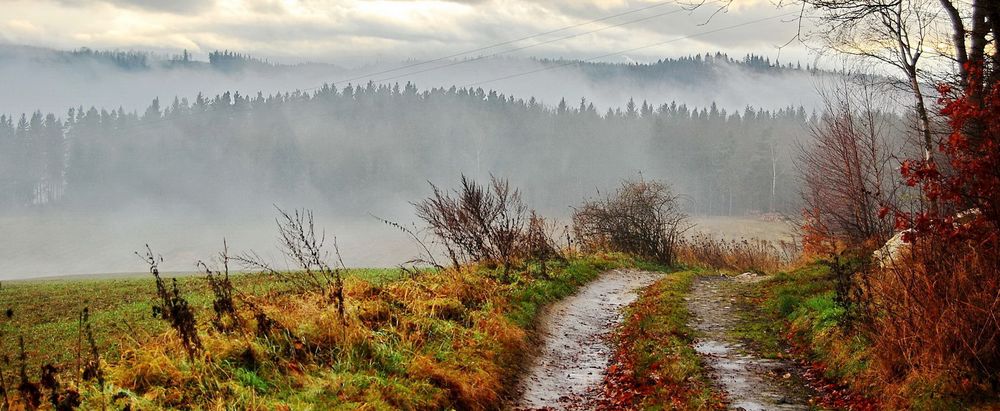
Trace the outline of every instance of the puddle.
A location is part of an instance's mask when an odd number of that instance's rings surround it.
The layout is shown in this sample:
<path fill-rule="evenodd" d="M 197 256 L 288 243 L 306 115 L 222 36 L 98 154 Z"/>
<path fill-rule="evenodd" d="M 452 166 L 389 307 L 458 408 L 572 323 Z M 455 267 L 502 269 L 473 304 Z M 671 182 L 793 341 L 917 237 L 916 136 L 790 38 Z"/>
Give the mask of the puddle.
<path fill-rule="evenodd" d="M 521 395 L 510 407 L 519 410 L 563 410 L 588 409 L 596 388 L 602 383 L 611 354 L 611 350 L 604 337 L 622 321 L 621 310 L 637 298 L 637 291 L 651 284 L 664 274 L 638 271 L 615 270 L 607 272 L 582 288 L 574 295 L 550 306 L 540 320 L 539 328 L 542 338 L 542 345 L 517 390 Z"/>
<path fill-rule="evenodd" d="M 694 318 L 693 327 L 703 334 L 693 347 L 704 359 L 711 376 L 717 387 L 724 391 L 732 409 L 756 410 L 810 410 L 808 389 L 793 372 L 797 371 L 795 365 L 789 362 L 761 358 L 743 349 L 742 345 L 729 335 L 729 331 L 738 324 L 739 318 L 733 306 L 735 302 L 730 278 L 722 276 L 710 276 L 697 278 L 688 303 L 689 309 Z"/>

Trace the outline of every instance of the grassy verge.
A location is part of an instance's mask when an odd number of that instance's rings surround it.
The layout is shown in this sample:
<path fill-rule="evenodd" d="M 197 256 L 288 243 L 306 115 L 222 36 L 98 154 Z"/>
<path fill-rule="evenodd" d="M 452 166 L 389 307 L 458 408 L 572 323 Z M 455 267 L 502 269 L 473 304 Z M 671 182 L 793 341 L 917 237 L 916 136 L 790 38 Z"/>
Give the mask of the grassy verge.
<path fill-rule="evenodd" d="M 625 310 L 625 320 L 613 337 L 615 349 L 606 380 L 605 403 L 603 409 L 725 409 L 720 396 L 714 392 L 704 374 L 700 358 L 692 347 L 696 333 L 688 326 L 690 317 L 684 298 L 690 292 L 696 272 L 685 271 L 671 274 L 644 290 L 640 297 Z"/>
<path fill-rule="evenodd" d="M 244 326 L 232 333 L 215 332 L 207 322 L 212 298 L 202 278 L 182 278 L 180 287 L 195 310 L 203 350 L 193 357 L 187 356 L 177 335 L 161 321 L 151 317 L 154 283 L 145 279 L 42 282 L 4 285 L 4 301 L 15 309 L 14 319 L 3 323 L 5 352 L 15 352 L 16 336 L 24 336 L 29 358 L 28 377 L 38 382 L 38 363 L 60 364 L 62 387 L 80 392 L 84 408 L 144 409 L 183 408 L 216 409 L 497 409 L 527 346 L 529 331 L 541 307 L 568 295 L 607 269 L 642 265 L 624 255 L 598 255 L 574 258 L 563 264 L 550 263 L 546 278 L 531 274 L 531 270 L 515 273 L 513 283 L 500 282 L 497 270 L 481 267 L 425 273 L 415 277 L 401 277 L 395 272 L 362 271 L 351 274 L 345 283 L 346 315 L 343 323 L 325 293 L 294 293 L 264 276 L 234 277 L 256 311 L 240 303 Z M 98 348 L 103 353 L 105 382 L 82 381 L 75 370 L 78 329 L 76 320 L 80 307 L 90 305 Z"/>
<path fill-rule="evenodd" d="M 823 394 L 819 398 L 824 406 L 839 409 L 916 409 L 920 410 L 959 409 L 997 409 L 997 399 L 971 399 L 944 394 L 944 388 L 918 374 L 901 382 L 887 383 L 875 368 L 874 362 L 879 354 L 861 330 L 866 324 L 849 322 L 847 309 L 835 301 L 835 283 L 827 266 L 817 262 L 775 275 L 766 281 L 745 285 L 741 293 L 741 302 L 746 313 L 735 333 L 766 356 L 774 358 L 789 355 L 785 348 L 791 345 L 794 356 L 810 365 L 807 375 L 817 382 L 816 387 Z"/>
<path fill-rule="evenodd" d="M 765 281 L 743 285 L 739 303 L 744 307 L 742 320 L 735 332 L 745 343 L 750 344 L 765 357 L 778 358 L 794 355 L 811 364 L 808 374 L 814 380 L 820 379 L 824 381 L 817 386 L 824 395 L 819 398 L 828 406 L 838 408 L 870 409 L 876 406 L 872 399 L 879 396 L 879 385 L 870 371 L 871 348 L 869 342 L 859 333 L 849 327 L 846 318 L 847 310 L 834 300 L 834 283 L 828 267 L 819 263 L 812 263 L 790 271 L 780 273 Z M 840 387 L 829 387 L 829 381 L 839 383 Z M 850 390 L 838 389 L 847 386 Z"/>

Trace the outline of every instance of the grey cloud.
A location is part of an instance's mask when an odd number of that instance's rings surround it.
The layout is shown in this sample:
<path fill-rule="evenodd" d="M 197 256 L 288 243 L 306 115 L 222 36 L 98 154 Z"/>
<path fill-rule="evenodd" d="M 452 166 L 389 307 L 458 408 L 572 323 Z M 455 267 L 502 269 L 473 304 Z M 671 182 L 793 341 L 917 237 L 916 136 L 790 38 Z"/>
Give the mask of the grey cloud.
<path fill-rule="evenodd" d="M 24 23 L 35 23 L 51 33 L 28 43 L 66 48 L 80 47 L 109 48 L 179 49 L 186 48 L 204 52 L 216 49 L 230 49 L 283 61 L 317 60 L 352 65 L 381 61 L 431 58 L 502 42 L 656 4 L 651 2 L 584 0 L 524 0 L 520 2 L 493 0 L 455 0 L 451 2 L 469 5 L 424 12 L 414 0 L 395 0 L 405 10 L 414 10 L 411 16 L 392 13 L 394 2 L 383 2 L 387 13 L 373 13 L 368 0 L 301 0 L 292 7 L 279 0 L 244 0 L 242 11 L 233 16 L 224 15 L 221 8 L 212 9 L 215 1 L 179 0 L 171 2 L 150 0 L 42 0 L 35 4 L 53 6 L 75 5 L 72 14 L 84 19 L 109 12 L 97 4 L 114 4 L 120 7 L 173 13 L 169 18 L 147 16 L 152 24 L 141 28 L 103 32 L 96 28 L 68 24 L 56 26 L 43 21 L 27 19 Z M 515 56 L 586 58 L 617 51 L 659 43 L 665 44 L 631 53 L 620 59 L 653 60 L 666 55 L 675 56 L 719 50 L 739 55 L 749 52 L 777 54 L 777 46 L 785 43 L 795 35 L 795 24 L 773 21 L 707 35 L 687 36 L 781 13 L 768 1 L 742 6 L 718 15 L 702 26 L 713 10 L 683 11 L 562 41 L 557 41 L 516 52 Z M 523 46 L 680 9 L 676 4 L 662 6 L 518 43 Z M 22 34 L 8 39 L 24 43 L 29 35 Z M 87 43 L 72 43 L 74 37 L 89 39 Z M 486 50 L 482 54 L 489 54 L 505 48 Z"/>
<path fill-rule="evenodd" d="M 85 7 L 100 3 L 112 4 L 117 7 L 136 9 L 154 12 L 164 12 L 176 14 L 190 15 L 199 13 L 213 8 L 215 4 L 215 0 L 56 0 L 60 3 L 78 7 Z"/>

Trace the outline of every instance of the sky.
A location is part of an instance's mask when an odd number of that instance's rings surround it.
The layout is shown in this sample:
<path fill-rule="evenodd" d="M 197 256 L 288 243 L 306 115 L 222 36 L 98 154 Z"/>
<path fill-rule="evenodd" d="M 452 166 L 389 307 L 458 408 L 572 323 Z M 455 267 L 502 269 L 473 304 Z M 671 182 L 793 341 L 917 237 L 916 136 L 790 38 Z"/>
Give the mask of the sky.
<path fill-rule="evenodd" d="M 798 25 L 792 16 L 730 28 L 736 25 L 795 11 L 787 8 L 779 9 L 769 0 L 734 0 L 722 11 L 712 0 L 694 12 L 676 1 L 615 0 L 169 0 L 0 0 L 0 43 L 67 49 L 86 47 L 98 49 L 139 49 L 171 55 L 186 49 L 199 59 L 206 59 L 208 52 L 219 49 L 233 50 L 286 63 L 323 62 L 352 66 L 409 60 L 427 60 L 639 9 L 644 10 L 505 46 L 509 48 L 551 41 L 516 53 L 517 57 L 588 58 L 658 43 L 662 44 L 609 57 L 605 61 L 651 61 L 661 58 L 720 51 L 736 55 L 756 53 L 786 62 L 810 62 L 814 58 L 802 44 L 795 42 L 779 50 L 780 46 L 794 39 Z M 594 30 L 601 30 L 559 42 L 554 39 Z M 483 52 L 500 51 L 503 47 Z"/>

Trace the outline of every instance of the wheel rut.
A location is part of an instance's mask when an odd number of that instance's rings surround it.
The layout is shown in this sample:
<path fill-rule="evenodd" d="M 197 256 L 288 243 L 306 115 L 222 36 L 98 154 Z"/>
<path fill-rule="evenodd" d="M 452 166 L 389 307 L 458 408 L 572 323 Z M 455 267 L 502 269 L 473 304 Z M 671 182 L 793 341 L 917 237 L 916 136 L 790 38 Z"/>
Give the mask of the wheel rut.
<path fill-rule="evenodd" d="M 588 409 L 595 399 L 610 360 L 611 350 L 605 337 L 622 322 L 621 310 L 637 298 L 637 292 L 662 277 L 663 273 L 629 270 L 612 270 L 581 288 L 576 294 L 552 305 L 541 316 L 538 331 L 541 337 L 541 344 L 535 357 L 521 380 L 517 390 L 518 398 L 509 407 L 518 410 L 567 410 Z"/>
<path fill-rule="evenodd" d="M 694 348 L 703 358 L 711 378 L 719 390 L 725 393 L 731 409 L 756 410 L 810 410 L 810 388 L 802 381 L 799 367 L 789 361 L 762 358 L 735 338 L 731 332 L 740 320 L 736 302 L 736 280 L 729 276 L 700 276 L 695 282 L 688 300 L 688 308 L 693 317 L 692 325 L 700 334 Z"/>

